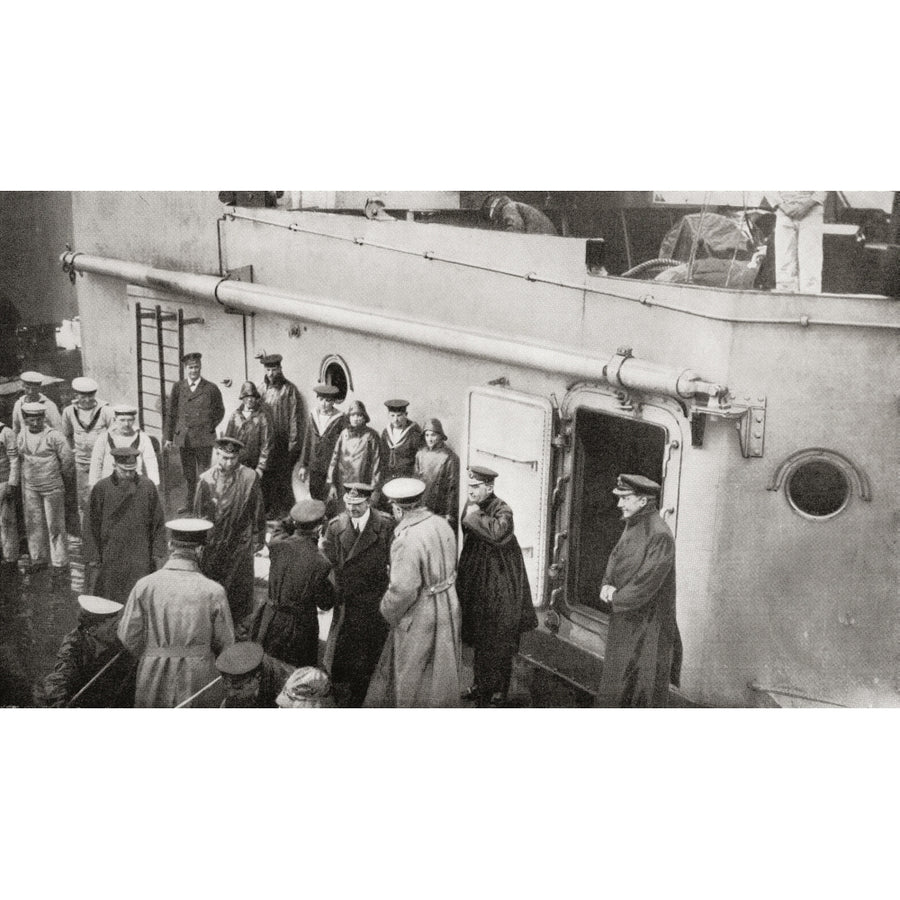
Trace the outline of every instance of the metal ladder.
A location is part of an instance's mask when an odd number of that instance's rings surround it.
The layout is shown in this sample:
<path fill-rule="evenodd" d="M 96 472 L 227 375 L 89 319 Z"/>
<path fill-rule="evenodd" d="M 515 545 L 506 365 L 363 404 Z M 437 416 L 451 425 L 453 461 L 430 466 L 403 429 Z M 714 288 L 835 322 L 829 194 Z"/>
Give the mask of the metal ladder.
<path fill-rule="evenodd" d="M 150 307 L 135 303 L 135 312 L 138 409 L 139 427 L 149 435 L 160 457 L 160 486 L 165 496 L 166 487 L 167 455 L 164 450 L 168 387 L 183 377 L 184 326 L 203 322 L 203 318 L 185 318 L 182 309 L 164 310 L 161 305 Z"/>

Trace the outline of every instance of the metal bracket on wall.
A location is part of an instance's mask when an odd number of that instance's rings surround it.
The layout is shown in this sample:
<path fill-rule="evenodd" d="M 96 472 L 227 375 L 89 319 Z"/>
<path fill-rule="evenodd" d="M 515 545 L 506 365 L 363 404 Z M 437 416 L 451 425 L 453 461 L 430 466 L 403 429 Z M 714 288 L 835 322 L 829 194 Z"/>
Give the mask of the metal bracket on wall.
<path fill-rule="evenodd" d="M 249 283 L 253 283 L 253 265 L 246 265 L 233 269 L 229 269 L 224 276 L 224 280 L 228 280 Z M 224 313 L 232 315 L 244 315 L 255 316 L 254 312 L 247 312 L 230 307 L 224 306 Z"/>
<path fill-rule="evenodd" d="M 739 433 L 741 451 L 744 458 L 761 458 L 764 454 L 765 423 L 766 415 L 766 397 L 743 396 L 737 403 L 735 395 L 729 393 L 727 397 L 719 399 L 717 406 L 694 406 L 691 411 L 691 424 L 692 446 L 702 448 L 707 419 L 717 419 L 731 421 Z"/>

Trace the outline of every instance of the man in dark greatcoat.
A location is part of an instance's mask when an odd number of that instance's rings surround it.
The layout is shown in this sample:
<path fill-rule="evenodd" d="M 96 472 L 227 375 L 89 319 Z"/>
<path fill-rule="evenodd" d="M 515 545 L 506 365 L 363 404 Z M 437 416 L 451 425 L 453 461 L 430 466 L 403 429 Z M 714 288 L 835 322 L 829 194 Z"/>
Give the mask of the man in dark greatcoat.
<path fill-rule="evenodd" d="M 325 384 L 316 384 L 313 389 L 316 395 L 316 408 L 309 414 L 306 429 L 300 461 L 299 477 L 305 481 L 308 477 L 310 494 L 313 499 L 326 501 L 328 495 L 327 476 L 335 445 L 341 433 L 348 423 L 345 415 L 334 407 L 335 397 L 339 392 L 336 386 Z"/>
<path fill-rule="evenodd" d="M 267 470 L 273 437 L 274 426 L 269 411 L 261 405 L 261 397 L 255 384 L 250 380 L 242 385 L 239 396 L 241 405 L 228 420 L 225 431 L 225 436 L 238 438 L 243 444 L 238 458 L 241 464 L 255 470 L 262 480 Z"/>
<path fill-rule="evenodd" d="M 392 517 L 370 507 L 373 485 L 360 483 L 343 484 L 345 511 L 328 523 L 321 549 L 334 568 L 337 591 L 337 605 L 326 650 L 325 668 L 330 669 L 339 705 L 361 707 L 388 633 L 388 625 L 379 612 L 379 605 L 389 582 L 388 569 L 394 521 Z"/>
<path fill-rule="evenodd" d="M 596 705 L 607 707 L 662 707 L 667 706 L 669 683 L 678 684 L 680 672 L 681 644 L 675 616 L 676 585 L 674 536 L 658 512 L 659 484 L 643 476 L 624 474 L 619 476 L 614 492 L 618 497 L 626 527 L 609 557 L 599 597 L 612 607 L 603 671 Z"/>
<path fill-rule="evenodd" d="M 116 447 L 111 452 L 114 462 L 113 474 L 97 482 L 91 490 L 85 514 L 83 553 L 89 576 L 88 586 L 91 591 L 110 600 L 124 604 L 136 581 L 157 569 L 156 561 L 161 562 L 167 557 L 163 510 L 156 487 L 146 476 L 137 472 L 138 449 L 130 447 Z"/>
<path fill-rule="evenodd" d="M 241 634 L 243 621 L 253 612 L 254 556 L 265 544 L 266 524 L 259 478 L 255 471 L 240 464 L 238 458 L 242 443 L 238 438 L 224 437 L 216 440 L 217 458 L 212 467 L 201 475 L 194 501 L 194 515 L 213 521 L 214 526 L 207 538 L 200 562 L 200 569 L 203 574 L 222 585 L 225 589 L 235 629 Z"/>
<path fill-rule="evenodd" d="M 446 436 L 439 418 L 430 418 L 424 422 L 424 434 L 425 446 L 419 449 L 416 455 L 415 466 L 415 476 L 426 483 L 426 490 L 423 500 L 425 506 L 433 512 L 447 520 L 455 535 L 457 531 L 459 504 L 459 458 L 446 444 Z"/>
<path fill-rule="evenodd" d="M 186 487 L 186 499 L 184 511 L 193 504 L 198 476 L 209 468 L 216 435 L 216 428 L 226 414 L 220 390 L 215 384 L 201 377 L 202 354 L 195 352 L 186 354 L 182 358 L 186 377 L 175 384 L 171 390 L 165 427 L 165 444 L 168 448 L 174 444 L 178 448 Z"/>
<path fill-rule="evenodd" d="M 421 427 L 416 423 L 409 420 L 407 413 L 409 402 L 403 399 L 392 399 L 384 402 L 388 410 L 389 424 L 381 433 L 381 439 L 384 483 L 399 477 L 412 477 L 414 473 L 416 454 L 425 443 Z M 389 510 L 390 504 L 383 500 L 382 507 Z"/>
<path fill-rule="evenodd" d="M 277 524 L 269 543 L 270 567 L 268 585 L 268 600 L 256 611 L 250 631 L 251 640 L 260 644 L 268 655 L 297 667 L 316 665 L 318 660 L 318 641 L 319 633 L 317 609 L 328 610 L 334 606 L 334 591 L 329 578 L 332 566 L 319 552 L 317 544 L 319 529 L 325 514 L 325 504 L 318 500 L 304 500 L 295 504 L 288 519 Z"/>
<path fill-rule="evenodd" d="M 136 662 L 120 642 L 116 633 L 123 604 L 101 597 L 82 595 L 77 598 L 81 608 L 77 626 L 64 637 L 52 671 L 34 689 L 35 704 L 40 707 L 62 707 L 70 705 L 91 708 L 130 707 L 134 706 Z"/>
<path fill-rule="evenodd" d="M 514 533 L 512 508 L 493 493 L 497 473 L 485 467 L 471 466 L 468 475 L 468 501 L 462 520 L 464 541 L 459 563 L 457 590 L 462 608 L 462 634 L 464 642 L 474 647 L 474 685 L 463 697 L 479 704 L 502 705 L 506 699 L 511 677 L 512 659 L 518 650 L 521 634 L 538 626 L 522 552 Z"/>
<path fill-rule="evenodd" d="M 262 485 L 267 514 L 272 518 L 278 518 L 294 505 L 292 483 L 293 469 L 301 454 L 304 434 L 304 404 L 297 386 L 285 378 L 282 369 L 282 355 L 270 354 L 260 358 L 266 372 L 260 390 L 263 405 L 271 414 L 273 425 L 272 448 Z"/>

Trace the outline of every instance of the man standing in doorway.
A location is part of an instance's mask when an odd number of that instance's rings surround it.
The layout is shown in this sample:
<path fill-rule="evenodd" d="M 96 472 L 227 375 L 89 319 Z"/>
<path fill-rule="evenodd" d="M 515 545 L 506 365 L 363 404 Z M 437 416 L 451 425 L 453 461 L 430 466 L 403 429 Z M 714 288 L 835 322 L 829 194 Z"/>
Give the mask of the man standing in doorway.
<path fill-rule="evenodd" d="M 459 563 L 458 591 L 463 612 L 463 640 L 474 648 L 474 685 L 463 697 L 482 705 L 504 705 L 511 679 L 512 659 L 518 651 L 521 634 L 536 627 L 537 621 L 522 552 L 514 532 L 513 513 L 509 505 L 494 494 L 494 483 L 499 474 L 482 466 L 471 466 L 468 473 L 468 503 L 464 511 L 462 523 L 464 541 Z"/>
<path fill-rule="evenodd" d="M 217 458 L 212 467 L 201 475 L 194 502 L 194 515 L 211 520 L 214 525 L 205 542 L 200 567 L 203 574 L 225 587 L 234 627 L 241 633 L 245 619 L 253 613 L 254 555 L 265 545 L 266 525 L 259 479 L 255 471 L 238 463 L 238 456 L 243 444 L 236 438 L 223 437 L 216 440 Z"/>
<path fill-rule="evenodd" d="M 676 585 L 674 536 L 659 514 L 660 485 L 644 476 L 621 474 L 614 492 L 626 526 L 610 556 L 599 597 L 611 607 L 606 653 L 596 705 L 606 707 L 664 707 L 668 703 L 669 683 L 678 684 L 681 659 L 681 643 L 675 616 Z"/>
<path fill-rule="evenodd" d="M 114 419 L 113 409 L 106 403 L 98 401 L 96 395 L 98 388 L 97 382 L 90 378 L 78 377 L 71 382 L 74 395 L 73 402 L 62 411 L 62 430 L 73 451 L 75 460 L 79 515 L 83 516 L 87 505 L 90 492 L 89 478 L 93 448 L 99 437 L 112 426 Z"/>
<path fill-rule="evenodd" d="M 128 598 L 117 632 L 125 648 L 138 658 L 135 707 L 173 708 L 199 694 L 191 706 L 218 707 L 225 692 L 219 687 L 203 690 L 219 677 L 215 665 L 216 656 L 234 642 L 233 625 L 224 588 L 199 572 L 197 553 L 212 525 L 209 521 L 185 518 L 168 521 L 170 557 L 162 569 L 138 581 Z"/>
<path fill-rule="evenodd" d="M 304 404 L 297 386 L 285 378 L 282 369 L 282 355 L 270 354 L 260 358 L 265 370 L 264 380 L 260 390 L 264 407 L 270 412 L 274 428 L 271 454 L 262 485 L 267 516 L 274 519 L 282 518 L 294 503 L 292 480 L 293 467 L 300 457 L 302 448 L 304 413 Z"/>
<path fill-rule="evenodd" d="M 83 533 L 85 562 L 92 577 L 86 586 L 92 593 L 124 604 L 136 581 L 156 570 L 156 560 L 162 562 L 166 555 L 163 509 L 157 489 L 147 477 L 137 472 L 138 451 L 131 447 L 116 447 L 111 451 L 116 469 L 111 476 L 102 479 L 92 488 L 85 514 Z"/>
<path fill-rule="evenodd" d="M 220 390 L 215 384 L 201 377 L 202 355 L 197 352 L 184 354 L 182 360 L 186 377 L 175 384 L 171 390 L 165 427 L 165 447 L 178 447 L 186 488 L 186 499 L 182 512 L 193 506 L 198 477 L 210 467 L 213 446 L 216 439 L 216 428 L 226 414 Z"/>
<path fill-rule="evenodd" d="M 456 577 L 456 539 L 447 522 L 421 505 L 426 485 L 418 479 L 400 478 L 386 483 L 384 490 L 398 521 L 391 549 L 390 583 L 380 605 L 381 614 L 392 627 L 365 699 L 366 707 L 455 707 L 460 705 L 460 670 L 461 666 L 460 607 L 454 584 Z"/>

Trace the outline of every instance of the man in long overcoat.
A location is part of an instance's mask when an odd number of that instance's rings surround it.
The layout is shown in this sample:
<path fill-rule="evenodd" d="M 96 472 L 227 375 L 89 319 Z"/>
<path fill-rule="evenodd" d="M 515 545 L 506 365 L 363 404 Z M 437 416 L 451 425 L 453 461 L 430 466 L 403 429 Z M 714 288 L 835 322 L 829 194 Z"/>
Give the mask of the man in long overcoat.
<path fill-rule="evenodd" d="M 380 495 L 378 488 L 382 478 L 383 466 L 381 442 L 375 430 L 368 426 L 370 418 L 362 401 L 354 401 L 348 406 L 347 425 L 341 432 L 335 445 L 327 475 L 328 500 L 339 502 L 345 493 L 345 487 L 350 484 L 370 484 L 376 487 L 370 504 L 376 506 Z"/>
<path fill-rule="evenodd" d="M 156 560 L 162 561 L 166 557 L 164 515 L 157 489 L 147 477 L 137 473 L 138 450 L 129 446 L 112 450 L 115 468 L 114 474 L 100 480 L 92 489 L 85 515 L 83 554 L 88 570 L 97 574 L 89 590 L 98 595 L 124 605 L 136 581 L 156 570 Z"/>
<path fill-rule="evenodd" d="M 662 707 L 667 705 L 670 682 L 677 685 L 680 673 L 681 643 L 675 616 L 676 585 L 674 536 L 658 512 L 659 484 L 643 476 L 622 473 L 613 492 L 618 497 L 626 527 L 609 558 L 599 597 L 612 607 L 603 671 L 596 705 L 607 707 Z"/>
<path fill-rule="evenodd" d="M 194 500 L 194 515 L 213 521 L 214 526 L 207 538 L 201 558 L 200 567 L 203 574 L 225 587 L 234 625 L 240 632 L 244 620 L 253 612 L 254 556 L 264 546 L 266 531 L 265 514 L 259 478 L 255 471 L 240 464 L 237 459 L 242 445 L 238 438 L 224 437 L 216 440 L 217 458 L 212 467 L 201 475 Z"/>
<path fill-rule="evenodd" d="M 395 517 L 399 518 L 391 550 L 390 584 L 381 601 L 380 612 L 392 628 L 371 681 L 364 705 L 368 707 L 457 707 L 460 703 L 461 642 L 460 638 L 461 614 L 454 583 L 456 579 L 456 539 L 447 522 L 421 505 L 425 484 L 417 479 L 399 478 L 385 484 L 385 494 L 392 502 Z"/>
<path fill-rule="evenodd" d="M 370 507 L 373 485 L 358 483 L 344 484 L 345 511 L 329 523 L 322 542 L 322 551 L 333 567 L 337 591 L 337 605 L 328 640 L 325 665 L 330 670 L 340 704 L 355 707 L 361 706 L 388 633 L 388 625 L 379 612 L 379 605 L 389 582 L 388 569 L 394 522 L 390 516 Z"/>
<path fill-rule="evenodd" d="M 38 707 L 63 707 L 69 705 L 92 708 L 121 708 L 134 706 L 135 693 L 135 661 L 120 642 L 116 633 L 123 604 L 98 596 L 82 595 L 77 598 L 81 608 L 77 626 L 64 637 L 51 672 L 34 687 L 34 702 Z"/>
<path fill-rule="evenodd" d="M 265 376 L 260 390 L 263 405 L 271 414 L 273 425 L 272 447 L 262 486 L 266 510 L 270 517 L 278 518 L 294 505 L 292 482 L 293 467 L 301 455 L 304 432 L 304 405 L 301 394 L 295 384 L 285 378 L 282 369 L 282 357 L 279 353 L 262 356 L 261 361 L 265 369 Z"/>
<path fill-rule="evenodd" d="M 268 584 L 268 599 L 255 613 L 250 631 L 250 639 L 260 644 L 268 655 L 296 667 L 317 665 L 319 629 L 317 609 L 328 610 L 334 606 L 335 595 L 330 579 L 331 565 L 318 550 L 318 534 L 325 515 L 325 505 L 322 501 L 310 499 L 296 503 L 287 521 L 278 523 L 269 541 L 270 566 Z"/>
<path fill-rule="evenodd" d="M 316 395 L 316 408 L 309 414 L 306 429 L 300 461 L 299 477 L 303 480 L 309 479 L 310 496 L 314 499 L 326 501 L 328 493 L 327 482 L 328 471 L 335 445 L 342 431 L 347 425 L 346 416 L 334 407 L 335 396 L 339 393 L 336 386 L 325 384 L 316 384 L 313 389 Z"/>
<path fill-rule="evenodd" d="M 202 690 L 219 677 L 214 659 L 226 647 L 234 643 L 234 630 L 224 588 L 200 573 L 196 551 L 213 525 L 210 521 L 198 519 L 177 519 L 166 523 L 171 535 L 169 560 L 162 569 L 139 580 L 129 596 L 117 632 L 122 643 L 138 660 L 135 707 L 173 708 L 198 694 L 191 706 L 218 707 L 223 697 L 221 685 Z"/>
<path fill-rule="evenodd" d="M 255 470 L 262 480 L 268 467 L 274 431 L 274 425 L 269 410 L 262 406 L 261 396 L 255 384 L 250 380 L 242 385 L 239 396 L 241 405 L 230 417 L 226 425 L 225 436 L 238 438 L 243 444 L 238 461 L 243 465 Z"/>
<path fill-rule="evenodd" d="M 186 377 L 175 384 L 171 389 L 165 426 L 166 447 L 174 445 L 178 448 L 186 487 L 185 509 L 190 508 L 193 502 L 199 475 L 209 468 L 216 437 L 216 428 L 225 415 L 225 408 L 219 387 L 201 376 L 202 356 L 199 352 L 186 353 L 182 358 Z"/>
<path fill-rule="evenodd" d="M 494 494 L 494 483 L 498 473 L 485 467 L 473 466 L 469 470 L 468 492 L 469 498 L 462 520 L 464 540 L 459 566 L 458 592 L 463 612 L 463 640 L 474 647 L 474 684 L 464 697 L 480 704 L 502 705 L 506 699 L 511 677 L 512 659 L 518 651 L 521 634 L 538 626 L 522 552 L 514 533 L 513 512 L 509 505 Z"/>
<path fill-rule="evenodd" d="M 414 476 L 426 483 L 426 491 L 423 500 L 425 506 L 433 512 L 447 520 L 455 534 L 457 530 L 459 506 L 459 474 L 460 464 L 458 456 L 446 444 L 446 435 L 439 419 L 431 418 L 424 422 L 424 435 L 425 445 L 416 453 Z"/>

